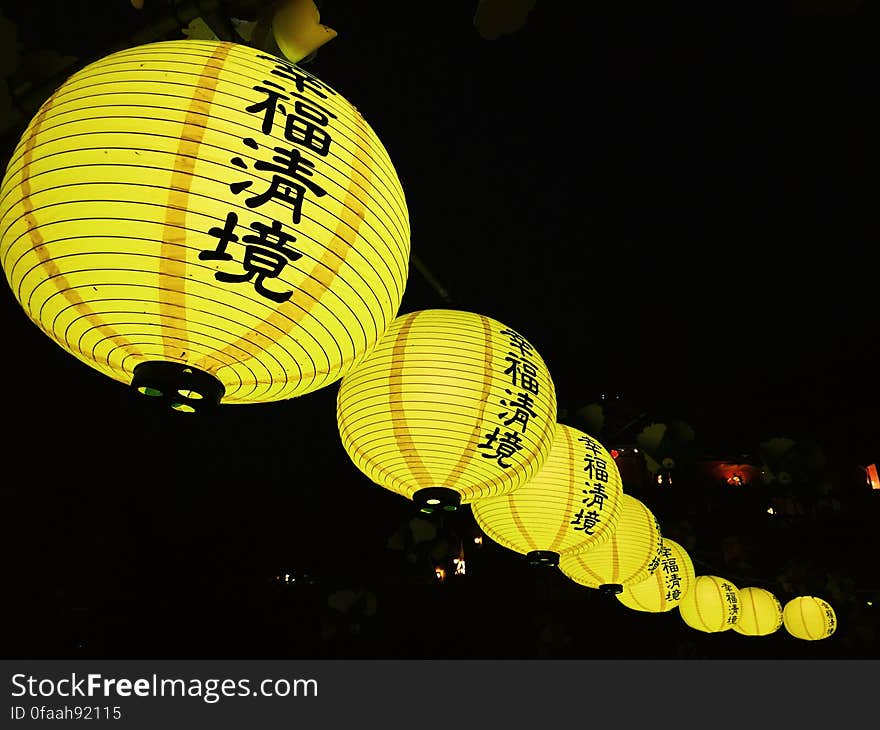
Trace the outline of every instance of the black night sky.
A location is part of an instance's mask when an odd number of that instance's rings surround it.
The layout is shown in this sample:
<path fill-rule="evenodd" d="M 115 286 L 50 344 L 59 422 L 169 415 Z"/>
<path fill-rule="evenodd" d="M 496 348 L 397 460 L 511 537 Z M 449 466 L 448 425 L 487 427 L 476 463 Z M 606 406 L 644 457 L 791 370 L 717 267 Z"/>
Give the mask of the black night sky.
<path fill-rule="evenodd" d="M 649 14 L 571 10 L 585 4 L 538 1 L 521 29 L 489 40 L 473 25 L 477 2 L 376 3 L 324 1 L 320 21 L 339 32 L 306 67 L 357 106 L 387 148 L 408 200 L 414 257 L 400 313 L 442 306 L 482 313 L 518 329 L 538 348 L 556 384 L 560 421 L 580 428 L 578 410 L 605 397 L 609 416 L 642 415 L 631 429 L 597 436 L 607 446 L 632 445 L 644 425 L 681 419 L 691 426 L 702 456 L 756 460 L 760 444 L 777 436 L 822 447 L 837 509 L 808 519 L 770 519 L 760 483 L 738 493 L 681 479 L 676 489 L 632 488 L 676 539 L 693 538 L 697 570 L 773 590 L 783 603 L 801 592 L 827 598 L 838 610 L 839 632 L 823 642 L 804 642 L 780 632 L 761 638 L 696 632 L 677 614 L 639 614 L 552 571 L 542 573 L 488 540 L 475 547 L 478 529 L 467 508 L 437 524 L 434 539 L 399 548 L 416 513 L 410 502 L 369 482 L 352 464 L 340 443 L 334 415 L 338 383 L 306 396 L 275 404 L 222 406 L 209 416 L 157 412 L 132 390 L 92 370 L 48 339 L 29 321 L 5 284 L 0 295 L 6 394 L 0 509 L 4 526 L 3 655 L 18 658 L 877 658 L 880 654 L 879 492 L 872 492 L 860 467 L 880 461 L 876 267 L 877 65 L 874 5 L 844 15 L 751 13 L 721 16 L 682 2 Z M 81 65 L 127 43 L 168 10 L 157 0 L 138 13 L 124 0 L 100 2 L 22 2 L 2 11 L 16 25 L 22 58 L 42 50 L 78 60 L 60 71 L 24 62 L 7 81 L 23 114 Z M 432 574 L 444 542 L 465 545 L 469 574 L 440 583 Z M 3 169 L 28 119 L 3 130 Z M 731 564 L 730 540 L 746 545 L 744 562 Z"/>

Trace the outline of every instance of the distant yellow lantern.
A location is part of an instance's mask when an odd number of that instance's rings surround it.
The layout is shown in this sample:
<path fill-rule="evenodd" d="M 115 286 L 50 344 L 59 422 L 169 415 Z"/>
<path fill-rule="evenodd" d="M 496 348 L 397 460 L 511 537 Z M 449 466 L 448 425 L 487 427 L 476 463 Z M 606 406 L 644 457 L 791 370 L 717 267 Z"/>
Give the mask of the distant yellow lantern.
<path fill-rule="evenodd" d="M 622 604 L 634 610 L 655 613 L 667 612 L 678 606 L 682 599 L 692 588 L 695 578 L 695 571 L 691 558 L 681 545 L 667 538 L 663 538 L 659 555 L 660 563 L 657 570 L 646 579 L 636 584 L 627 585 L 617 597 Z"/>
<path fill-rule="evenodd" d="M 549 455 L 556 427 L 556 394 L 550 375 L 535 347 L 518 332 L 486 316 L 456 310 L 434 309 L 405 314 L 393 321 L 378 346 L 341 381 L 337 401 L 337 421 L 342 444 L 356 466 L 374 482 L 413 501 L 424 511 L 455 510 L 461 504 L 509 493 L 534 476 Z"/>
<path fill-rule="evenodd" d="M 659 568 L 662 539 L 659 525 L 653 513 L 639 500 L 623 493 L 620 516 L 615 531 L 607 541 L 584 552 L 559 558 L 559 568 L 564 574 L 579 584 L 613 594 L 620 594 L 627 586 L 637 584 L 650 577 Z"/>
<path fill-rule="evenodd" d="M 734 632 L 748 636 L 763 636 L 771 634 L 777 631 L 783 623 L 783 610 L 781 604 L 774 594 L 765 589 L 754 587 L 739 588 L 740 615 L 733 627 Z"/>
<path fill-rule="evenodd" d="M 714 633 L 728 630 L 736 624 L 740 614 L 740 602 L 738 588 L 726 579 L 711 575 L 696 576 L 692 589 L 683 598 L 678 606 L 680 616 L 687 625 L 697 630 L 709 633 Z"/>
<path fill-rule="evenodd" d="M 0 193 L 0 257 L 11 289 L 30 318 L 60 346 L 96 370 L 183 410 L 199 410 L 203 404 L 270 402 L 302 395 L 334 382 L 375 345 L 399 309 L 408 273 L 410 231 L 404 193 L 384 147 L 354 106 L 309 72 L 243 44 L 178 39 L 118 51 L 84 68 L 61 85 L 30 122 L 8 165 Z"/>
<path fill-rule="evenodd" d="M 783 621 L 785 628 L 789 634 L 796 638 L 811 641 L 824 639 L 832 635 L 836 631 L 837 622 L 834 610 L 826 601 L 820 598 L 811 596 L 801 596 L 792 599 L 785 604 L 783 611 Z"/>
<path fill-rule="evenodd" d="M 476 522 L 487 536 L 502 546 L 527 556 L 533 564 L 556 566 L 560 556 L 580 553 L 608 540 L 616 528 L 620 513 L 623 494 L 621 477 L 615 461 L 604 447 L 589 435 L 564 424 L 557 424 L 551 450 L 541 469 L 525 484 L 505 496 L 483 498 L 473 503 L 471 509 Z"/>

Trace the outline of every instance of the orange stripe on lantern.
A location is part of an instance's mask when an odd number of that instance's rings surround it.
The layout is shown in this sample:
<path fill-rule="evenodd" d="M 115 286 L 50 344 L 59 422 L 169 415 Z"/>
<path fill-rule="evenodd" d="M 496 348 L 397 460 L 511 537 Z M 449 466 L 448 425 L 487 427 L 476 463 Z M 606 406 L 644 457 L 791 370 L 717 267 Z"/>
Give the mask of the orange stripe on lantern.
<path fill-rule="evenodd" d="M 612 564 L 611 577 L 611 583 L 614 584 L 618 583 L 619 575 L 619 555 L 618 544 L 615 533 L 611 538 L 611 560 Z"/>
<path fill-rule="evenodd" d="M 357 240 L 365 214 L 365 207 L 354 191 L 359 185 L 351 175 L 348 183 L 340 220 L 334 230 L 335 236 L 330 240 L 328 249 L 303 280 L 302 287 L 295 290 L 292 297 L 270 313 L 266 319 L 236 341 L 224 347 L 220 352 L 224 353 L 237 347 L 241 348 L 255 333 L 266 338 L 273 344 L 286 335 L 310 312 L 330 287 L 350 251 Z M 363 177 L 363 185 L 368 185 L 372 180 L 372 158 L 369 154 L 367 163 L 355 154 L 351 167 Z M 364 148 L 372 154 L 372 148 L 362 117 L 357 112 L 354 116 L 358 138 L 357 149 Z M 329 374 L 329 370 L 301 367 L 300 378 Z M 209 370 L 209 365 L 203 361 L 196 364 L 200 368 Z"/>
<path fill-rule="evenodd" d="M 511 495 L 508 495 L 507 500 L 511 516 L 524 541 L 532 551 L 533 550 L 537 549 L 537 543 L 529 533 L 516 506 L 515 500 L 512 499 Z"/>
<path fill-rule="evenodd" d="M 694 607 L 705 631 L 710 631 L 708 623 L 701 610 L 700 602 L 699 598 L 696 594 L 696 588 L 694 591 Z"/>
<path fill-rule="evenodd" d="M 807 602 L 802 599 L 799 603 L 799 608 L 803 627 L 804 631 L 808 636 L 811 641 L 815 639 L 810 631 L 810 627 L 806 615 L 805 610 Z"/>
<path fill-rule="evenodd" d="M 760 618 L 755 600 L 753 591 L 747 591 L 747 598 L 751 605 L 751 612 L 754 617 L 755 625 L 755 632 L 760 635 L 761 633 Z M 742 596 L 742 593 L 739 594 Z"/>
<path fill-rule="evenodd" d="M 483 353 L 483 380 L 477 412 L 471 434 L 461 455 L 451 470 L 445 481 L 444 485 L 454 484 L 458 477 L 463 473 L 466 466 L 470 464 L 476 453 L 476 449 L 470 446 L 479 443 L 482 431 L 482 424 L 491 389 L 492 373 L 491 353 L 489 348 L 492 337 L 490 322 L 484 315 L 479 315 L 480 322 L 483 328 L 484 342 Z M 461 490 L 462 496 L 467 499 L 473 498 L 474 492 L 473 487 Z M 526 533 L 518 517 L 515 507 L 511 504 L 513 515 L 525 538 Z"/>
<path fill-rule="evenodd" d="M 38 257 L 47 277 L 68 302 L 107 338 L 128 349 L 133 355 L 142 356 L 141 350 L 130 343 L 126 338 L 104 322 L 97 313 L 93 312 L 88 305 L 60 272 L 54 260 L 47 255 L 45 248 L 45 242 L 39 230 L 37 221 L 34 215 L 31 197 L 30 176 L 30 166 L 33 160 L 33 151 L 40 128 L 47 113 L 55 102 L 55 93 L 46 101 L 33 121 L 32 130 L 27 139 L 23 153 L 20 185 L 22 196 L 21 204 L 23 208 L 33 251 Z M 51 336 L 41 321 L 30 317 L 44 332 Z M 83 353 L 78 343 L 76 348 Z M 26 310 L 31 316 L 30 306 Z"/>
<path fill-rule="evenodd" d="M 659 607 L 661 612 L 665 612 L 667 602 L 666 600 L 665 577 L 661 568 L 658 568 L 653 575 L 656 579 L 660 598 L 660 603 Z"/>
<path fill-rule="evenodd" d="M 415 481 L 421 484 L 429 483 L 431 474 L 421 459 L 407 423 L 406 411 L 404 407 L 402 374 L 405 362 L 405 351 L 410 328 L 419 316 L 418 313 L 405 321 L 398 332 L 394 342 L 392 363 L 388 377 L 389 387 L 389 408 L 393 415 L 396 410 L 400 417 L 391 419 L 399 451 L 403 457 L 404 463 Z"/>
<path fill-rule="evenodd" d="M 602 577 L 590 569 L 590 567 L 584 562 L 588 554 L 584 556 L 579 555 L 575 558 L 585 574 L 592 579 L 592 581 L 598 585 L 602 584 L 605 582 Z"/>
<path fill-rule="evenodd" d="M 630 593 L 629 599 L 634 603 L 641 609 L 646 611 L 650 611 L 651 607 L 639 601 L 637 597 L 634 594 Z"/>
<path fill-rule="evenodd" d="M 203 120 L 210 115 L 210 109 L 223 64 L 233 44 L 222 42 L 205 62 L 184 120 L 178 143 L 167 199 L 163 236 L 160 250 L 158 296 L 161 334 L 165 359 L 172 361 L 186 361 L 188 335 L 186 327 L 187 320 L 178 313 L 185 310 L 186 257 L 175 249 L 184 250 L 186 245 L 186 220 L 195 165 L 206 128 Z M 214 60 L 219 65 L 211 65 Z"/>
<path fill-rule="evenodd" d="M 637 576 L 647 569 L 648 566 L 655 557 L 656 559 L 659 549 L 659 545 L 657 550 L 647 557 L 636 572 L 631 575 Z M 656 525 L 656 519 L 644 504 L 640 502 L 640 505 L 644 511 L 648 519 L 649 525 L 652 524 Z M 652 534 L 652 539 L 659 543 L 660 541 L 660 534 Z"/>
<path fill-rule="evenodd" d="M 566 429 L 562 429 L 566 442 L 567 458 L 567 462 L 569 466 L 569 477 L 571 485 L 575 484 L 576 477 L 574 458 L 574 443 L 571 430 Z M 551 550 L 558 552 L 561 545 L 566 536 L 571 525 L 567 515 L 561 515 L 562 519 L 556 535 L 551 545 Z M 573 505 L 570 512 L 574 513 Z"/>
<path fill-rule="evenodd" d="M 723 631 L 726 621 L 727 616 L 727 612 L 723 610 L 724 608 L 724 603 L 725 599 L 721 591 L 721 587 L 717 582 L 713 580 L 712 582 L 718 594 L 719 604 L 721 608 L 721 625 L 718 631 Z"/>

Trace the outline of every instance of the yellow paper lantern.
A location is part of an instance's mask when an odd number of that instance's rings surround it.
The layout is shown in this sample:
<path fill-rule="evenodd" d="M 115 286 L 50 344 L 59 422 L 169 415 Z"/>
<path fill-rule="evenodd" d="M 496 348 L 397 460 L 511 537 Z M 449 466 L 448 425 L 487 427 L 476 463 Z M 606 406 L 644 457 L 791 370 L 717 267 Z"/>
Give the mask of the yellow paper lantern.
<path fill-rule="evenodd" d="M 835 612 L 831 606 L 823 599 L 811 596 L 801 596 L 792 599 L 785 604 L 783 611 L 783 621 L 786 631 L 795 638 L 812 641 L 824 639 L 830 636 L 835 632 L 837 624 Z"/>
<path fill-rule="evenodd" d="M 511 492 L 536 474 L 549 454 L 556 426 L 556 399 L 554 385 L 543 361 L 531 343 L 513 329 L 486 316 L 455 310 L 433 309 L 403 315 L 392 322 L 378 346 L 341 381 L 337 402 L 337 418 L 342 444 L 356 466 L 374 482 L 417 503 L 421 510 L 456 509 L 458 505 Z"/>
<path fill-rule="evenodd" d="M 747 587 L 739 589 L 740 613 L 737 621 L 733 626 L 733 630 L 740 634 L 748 636 L 763 636 L 771 634 L 777 631 L 783 623 L 783 610 L 781 604 L 774 594 L 767 590 L 755 587 Z"/>
<path fill-rule="evenodd" d="M 678 606 L 680 616 L 689 627 L 708 633 L 714 633 L 728 630 L 736 624 L 740 614 L 740 605 L 739 592 L 736 586 L 726 579 L 710 575 L 696 576 L 692 589 L 682 599 Z"/>
<path fill-rule="evenodd" d="M 622 604 L 634 610 L 655 613 L 667 612 L 676 607 L 693 586 L 695 578 L 695 571 L 691 558 L 681 545 L 667 538 L 663 538 L 659 555 L 660 563 L 657 570 L 646 579 L 638 583 L 625 586 L 623 590 L 617 597 Z"/>
<path fill-rule="evenodd" d="M 472 514 L 485 534 L 500 545 L 527 556 L 533 564 L 557 565 L 560 556 L 580 553 L 606 541 L 616 528 L 621 509 L 623 490 L 620 474 L 615 461 L 602 445 L 587 434 L 563 424 L 557 424 L 551 450 L 541 469 L 526 483 L 505 496 L 483 498 L 473 503 Z"/>
<path fill-rule="evenodd" d="M 659 525 L 653 513 L 639 500 L 623 493 L 620 516 L 615 531 L 607 541 L 584 552 L 559 558 L 559 568 L 564 574 L 579 584 L 618 595 L 627 586 L 639 583 L 652 575 L 659 568 L 662 539 Z"/>
<path fill-rule="evenodd" d="M 208 41 L 181 40 L 148 44 L 109 55 L 71 76 L 38 110 L 11 157 L 0 191 L 0 256 L 10 287 L 30 318 L 64 349 L 107 376 L 192 411 L 202 404 L 269 402 L 305 394 L 336 381 L 378 341 L 399 308 L 408 274 L 410 229 L 403 191 L 384 147 L 355 107 L 319 79 L 288 62 L 243 45 Z"/>

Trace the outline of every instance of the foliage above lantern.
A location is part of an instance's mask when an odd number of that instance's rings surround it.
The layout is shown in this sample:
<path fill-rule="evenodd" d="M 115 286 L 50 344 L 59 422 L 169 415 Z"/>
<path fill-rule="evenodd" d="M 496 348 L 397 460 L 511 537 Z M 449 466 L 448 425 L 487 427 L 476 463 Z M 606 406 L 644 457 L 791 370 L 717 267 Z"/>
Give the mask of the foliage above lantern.
<path fill-rule="evenodd" d="M 781 604 L 773 593 L 765 589 L 754 587 L 739 588 L 740 615 L 733 627 L 734 632 L 748 636 L 763 636 L 771 634 L 777 631 L 783 623 L 783 610 Z"/>
<path fill-rule="evenodd" d="M 506 494 L 521 486 L 542 467 L 550 451 L 556 427 L 556 394 L 550 375 L 536 348 L 517 331 L 486 316 L 456 310 L 434 309 L 402 315 L 392 322 L 378 346 L 341 381 L 337 402 L 337 420 L 342 444 L 356 466 L 375 483 L 415 501 L 422 510 L 449 509 L 487 497 Z"/>
<path fill-rule="evenodd" d="M 215 404 L 277 401 L 313 391 L 337 380 L 378 341 L 399 308 L 408 273 L 410 231 L 404 193 L 384 147 L 354 106 L 313 75 L 285 61 L 244 45 L 207 41 L 181 40 L 149 44 L 111 54 L 73 75 L 44 103 L 24 134 L 9 163 L 0 193 L 0 256 L 11 289 L 30 318 L 65 350 L 109 377 L 193 410 L 202 395 Z"/>
<path fill-rule="evenodd" d="M 578 554 L 560 557 L 559 568 L 567 576 L 579 584 L 617 594 L 627 586 L 637 584 L 649 578 L 659 567 L 662 538 L 659 525 L 653 513 L 639 500 L 627 494 L 622 494 L 621 512 L 615 531 L 606 542 Z"/>
<path fill-rule="evenodd" d="M 669 611 L 676 607 L 693 586 L 695 577 L 693 562 L 688 554 L 682 546 L 668 538 L 663 538 L 659 555 L 660 563 L 657 570 L 646 579 L 636 584 L 627 585 L 617 597 L 622 604 L 634 610 L 647 612 L 658 613 Z"/>
<path fill-rule="evenodd" d="M 714 633 L 728 630 L 736 624 L 740 614 L 740 606 L 739 591 L 734 584 L 723 578 L 710 575 L 696 576 L 692 589 L 682 599 L 678 606 L 680 616 L 687 625 L 697 630 L 709 633 Z"/>
<path fill-rule="evenodd" d="M 529 556 L 531 562 L 556 565 L 560 556 L 580 553 L 606 541 L 615 531 L 620 514 L 623 492 L 621 477 L 615 462 L 607 450 L 589 435 L 563 424 L 557 424 L 552 448 L 542 467 L 529 481 L 505 496 L 481 498 L 472 505 L 473 516 L 486 535 L 504 547 Z"/>
<path fill-rule="evenodd" d="M 792 599 L 785 604 L 783 611 L 783 623 L 788 633 L 795 638 L 812 641 L 828 638 L 835 632 L 837 625 L 836 615 L 830 604 L 823 599 L 811 596 L 801 596 Z"/>

